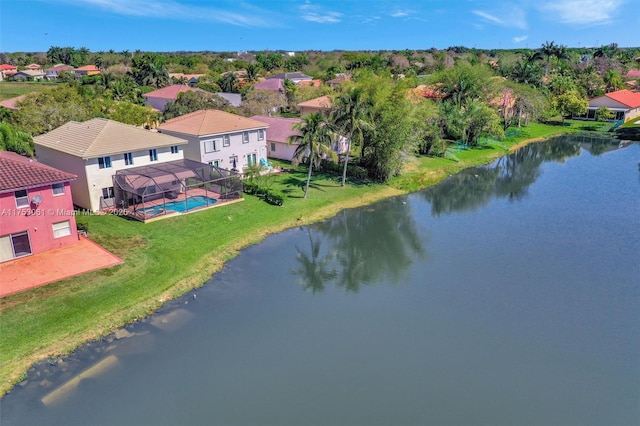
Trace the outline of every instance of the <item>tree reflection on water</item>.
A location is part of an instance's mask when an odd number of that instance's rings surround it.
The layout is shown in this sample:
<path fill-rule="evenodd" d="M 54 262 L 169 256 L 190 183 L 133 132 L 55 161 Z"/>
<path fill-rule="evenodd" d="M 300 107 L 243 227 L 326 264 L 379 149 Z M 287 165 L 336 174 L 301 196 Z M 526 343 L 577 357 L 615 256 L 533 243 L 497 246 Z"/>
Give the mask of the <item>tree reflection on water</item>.
<path fill-rule="evenodd" d="M 316 292 L 324 290 L 326 285 L 331 282 L 351 292 L 358 292 L 363 285 L 383 283 L 395 283 L 402 280 L 406 271 L 415 260 L 424 258 L 425 253 L 423 245 L 426 238 L 421 235 L 406 201 L 397 198 L 378 203 L 374 207 L 341 212 L 334 218 L 320 224 L 312 229 L 307 227 L 309 246 L 306 250 L 296 246 L 299 268 L 293 271 L 299 278 L 304 288 Z M 322 244 L 325 240 L 331 248 L 327 251 L 322 251 Z"/>
<path fill-rule="evenodd" d="M 494 197 L 518 200 L 527 196 L 529 188 L 541 174 L 540 166 L 547 161 L 555 161 L 562 162 L 567 158 L 579 155 L 580 151 L 580 145 L 573 142 L 570 137 L 556 139 L 552 142 L 527 145 L 514 153 L 499 159 L 490 166 L 468 169 L 450 177 L 439 185 L 422 192 L 425 199 L 431 203 L 431 212 L 434 217 L 449 213 L 475 210 L 488 204 Z"/>

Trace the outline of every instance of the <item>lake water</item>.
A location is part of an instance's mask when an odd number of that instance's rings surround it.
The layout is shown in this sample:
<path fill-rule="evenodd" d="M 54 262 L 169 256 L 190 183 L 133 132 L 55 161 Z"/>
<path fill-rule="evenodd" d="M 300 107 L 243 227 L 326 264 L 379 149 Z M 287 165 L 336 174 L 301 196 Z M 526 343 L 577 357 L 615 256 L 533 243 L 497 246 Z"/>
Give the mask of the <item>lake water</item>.
<path fill-rule="evenodd" d="M 203 287 L 167 305 L 147 319 L 131 324 L 103 341 L 91 343 L 65 359 L 42 363 L 31 369 L 28 379 L 1 400 L 1 425 L 65 425 L 477 425 L 640 425 L 640 144 L 619 149 L 609 143 L 579 143 L 565 137 L 527 147 L 489 166 L 465 171 L 428 190 L 344 212 L 325 222 L 283 232 L 241 252 Z"/>

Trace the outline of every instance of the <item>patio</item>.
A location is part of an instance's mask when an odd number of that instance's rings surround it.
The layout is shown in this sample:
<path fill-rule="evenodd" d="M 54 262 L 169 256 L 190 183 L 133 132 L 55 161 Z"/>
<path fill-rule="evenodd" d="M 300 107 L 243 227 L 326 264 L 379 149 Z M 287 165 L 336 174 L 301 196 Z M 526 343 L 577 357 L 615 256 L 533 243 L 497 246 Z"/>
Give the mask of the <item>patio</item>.
<path fill-rule="evenodd" d="M 6 262 L 0 264 L 0 298 L 16 293 L 41 286 L 74 276 L 120 264 L 122 260 L 102 247 L 85 237 L 81 237 L 78 242 L 67 247 L 38 254 L 27 256 Z"/>

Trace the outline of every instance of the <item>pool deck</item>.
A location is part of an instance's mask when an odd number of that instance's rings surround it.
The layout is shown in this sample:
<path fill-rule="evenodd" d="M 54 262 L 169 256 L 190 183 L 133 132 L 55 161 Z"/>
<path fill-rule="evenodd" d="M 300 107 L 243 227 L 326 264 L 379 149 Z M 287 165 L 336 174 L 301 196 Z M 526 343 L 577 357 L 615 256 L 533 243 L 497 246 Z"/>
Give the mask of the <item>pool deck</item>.
<path fill-rule="evenodd" d="M 188 210 L 184 211 L 173 210 L 168 208 L 164 211 L 164 204 L 176 203 L 185 203 L 185 193 L 181 193 L 178 198 L 174 199 L 170 198 L 160 198 L 137 205 L 136 207 L 127 209 L 126 214 L 131 217 L 146 223 L 153 221 L 178 215 L 187 214 L 244 200 L 242 197 L 228 199 L 222 198 L 220 194 L 212 191 L 206 191 L 202 189 L 197 188 L 189 190 L 187 198 L 198 197 L 206 197 L 215 201 L 208 205 L 197 206 Z"/>
<path fill-rule="evenodd" d="M 67 278 L 93 271 L 117 265 L 123 263 L 121 259 L 89 239 L 81 236 L 78 242 L 62 248 L 28 256 L 5 262 L 0 264 L 0 298 L 13 294 L 38 287 Z"/>

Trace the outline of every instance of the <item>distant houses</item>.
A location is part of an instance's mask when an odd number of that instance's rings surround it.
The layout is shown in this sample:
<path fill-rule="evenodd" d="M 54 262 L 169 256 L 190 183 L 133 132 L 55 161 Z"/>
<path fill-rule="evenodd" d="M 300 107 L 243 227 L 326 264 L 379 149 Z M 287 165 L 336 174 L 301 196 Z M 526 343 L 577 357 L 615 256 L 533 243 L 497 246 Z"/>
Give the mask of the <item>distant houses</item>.
<path fill-rule="evenodd" d="M 164 111 L 168 103 L 175 102 L 179 94 L 182 93 L 192 91 L 199 91 L 203 92 L 203 89 L 195 88 L 185 84 L 173 84 L 142 95 L 144 96 L 146 104 L 159 111 Z"/>
<path fill-rule="evenodd" d="M 23 70 L 19 70 L 18 67 L 8 64 L 0 64 L 0 81 L 4 80 L 25 81 L 43 81 L 41 80 L 55 81 L 63 71 L 77 77 L 98 75 L 102 72 L 97 66 L 92 64 L 76 68 L 69 65 L 62 64 L 58 64 L 50 68 L 43 70 L 41 65 L 37 64 L 32 64 L 25 66 Z"/>

